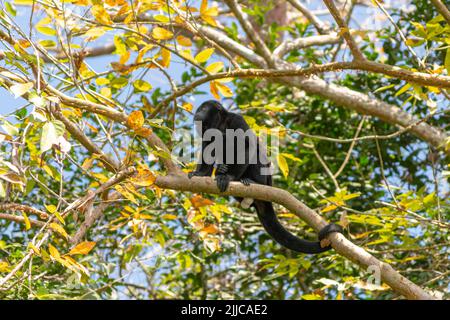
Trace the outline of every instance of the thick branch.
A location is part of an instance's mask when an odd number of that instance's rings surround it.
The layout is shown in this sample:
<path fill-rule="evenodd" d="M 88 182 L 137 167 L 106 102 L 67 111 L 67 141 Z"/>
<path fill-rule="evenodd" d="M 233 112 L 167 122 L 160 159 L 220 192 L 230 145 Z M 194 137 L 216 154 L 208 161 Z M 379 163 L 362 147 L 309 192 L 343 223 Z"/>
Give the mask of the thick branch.
<path fill-rule="evenodd" d="M 25 218 L 21 216 L 18 216 L 10 214 L 0 213 L 0 219 L 2 219 L 12 221 L 19 223 L 25 223 Z M 31 219 L 29 219 L 30 225 L 34 227 L 42 227 L 46 224 L 45 223 L 37 220 Z"/>
<path fill-rule="evenodd" d="M 246 198 L 251 198 L 264 200 L 274 202 L 284 206 L 287 209 L 298 216 L 317 231 L 318 231 L 328 223 L 321 216 L 298 200 L 287 191 L 280 189 L 263 185 L 252 184 L 251 186 L 246 186 L 240 183 L 232 182 L 228 190 L 224 193 L 220 193 L 214 180 L 210 178 L 204 178 L 194 177 L 190 180 L 184 175 L 170 175 L 166 176 L 159 176 L 156 180 L 155 184 L 161 188 L 183 191 L 198 192 L 226 195 L 231 195 Z M 422 289 L 401 275 L 388 264 L 380 261 L 363 249 L 357 246 L 348 240 L 342 235 L 337 233 L 333 233 L 328 237 L 334 249 L 339 253 L 364 268 L 375 267 L 379 268 L 382 280 L 390 286 L 393 290 L 409 299 L 419 299 L 428 300 L 434 298 Z"/>
<path fill-rule="evenodd" d="M 295 40 L 286 40 L 275 49 L 273 53 L 276 58 L 281 58 L 287 53 L 292 50 L 305 48 L 313 46 L 320 45 L 334 44 L 338 43 L 340 39 L 338 35 L 334 33 L 334 34 L 307 37 L 294 39 Z"/>

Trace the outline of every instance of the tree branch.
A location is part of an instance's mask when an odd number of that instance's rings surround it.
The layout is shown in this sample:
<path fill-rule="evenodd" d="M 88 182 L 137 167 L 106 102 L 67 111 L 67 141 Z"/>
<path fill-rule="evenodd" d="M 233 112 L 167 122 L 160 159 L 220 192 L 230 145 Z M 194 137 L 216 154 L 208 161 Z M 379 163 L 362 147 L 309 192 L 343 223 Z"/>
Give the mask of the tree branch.
<path fill-rule="evenodd" d="M 450 11 L 446 6 L 446 5 L 439 0 L 431 0 L 431 1 L 436 8 L 439 13 L 443 16 L 449 25 L 450 25 Z"/>
<path fill-rule="evenodd" d="M 288 192 L 284 190 L 264 185 L 254 184 L 247 186 L 237 182 L 232 182 L 226 192 L 220 193 L 214 180 L 210 178 L 199 177 L 195 177 L 188 179 L 186 175 L 158 176 L 154 184 L 161 188 L 182 191 L 199 192 L 224 195 L 230 195 L 245 198 L 259 199 L 274 202 L 280 204 L 303 220 L 317 231 L 324 227 L 327 223 L 321 216 L 298 200 Z M 341 234 L 337 233 L 333 233 L 328 237 L 334 249 L 340 254 L 364 268 L 373 267 L 377 267 L 380 271 L 381 279 L 390 286 L 393 290 L 409 299 L 418 299 L 429 300 L 434 298 L 424 290 L 401 275 L 388 264 L 380 261 L 363 249 L 354 244 L 348 240 Z"/>
<path fill-rule="evenodd" d="M 339 12 L 333 1 L 334 0 L 323 0 L 340 29 L 340 33 L 343 37 L 350 49 L 352 53 L 355 60 L 365 60 L 364 56 L 360 50 L 354 39 L 350 33 L 347 23 L 344 20 L 339 13 Z"/>
<path fill-rule="evenodd" d="M 298 38 L 293 40 L 287 40 L 282 43 L 273 51 L 273 55 L 277 58 L 281 58 L 287 53 L 292 50 L 305 48 L 313 46 L 320 45 L 335 44 L 339 42 L 340 38 L 336 33 L 327 35 L 311 36 L 302 38 Z"/>
<path fill-rule="evenodd" d="M 265 60 L 269 66 L 273 66 L 273 61 L 272 56 L 268 48 L 262 39 L 257 32 L 252 26 L 250 22 L 246 18 L 242 10 L 236 0 L 224 0 L 235 16 L 245 31 L 247 35 L 255 45 L 257 49 Z"/>
<path fill-rule="evenodd" d="M 313 13 L 305 6 L 299 1 L 297 0 L 288 0 L 288 2 L 305 16 L 308 20 L 315 28 L 319 34 L 325 34 L 327 33 L 329 28 Z"/>

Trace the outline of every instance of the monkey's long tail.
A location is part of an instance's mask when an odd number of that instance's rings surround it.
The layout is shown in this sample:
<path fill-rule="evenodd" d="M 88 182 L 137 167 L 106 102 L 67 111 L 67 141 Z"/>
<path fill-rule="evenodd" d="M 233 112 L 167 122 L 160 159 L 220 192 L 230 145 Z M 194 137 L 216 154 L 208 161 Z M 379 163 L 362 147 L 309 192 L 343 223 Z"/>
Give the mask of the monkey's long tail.
<path fill-rule="evenodd" d="M 260 221 L 267 233 L 276 241 L 280 244 L 289 249 L 297 252 L 311 254 L 315 254 L 324 252 L 330 250 L 332 246 L 321 247 L 319 241 L 315 242 L 304 240 L 297 237 L 292 234 L 283 227 L 277 218 L 275 211 L 271 202 L 256 200 L 255 199 L 253 204 L 255 207 Z M 331 230 L 331 232 L 340 232 L 341 231 Z M 337 226 L 332 224 L 331 224 L 328 226 Z M 326 233 L 330 232 L 328 229 Z"/>

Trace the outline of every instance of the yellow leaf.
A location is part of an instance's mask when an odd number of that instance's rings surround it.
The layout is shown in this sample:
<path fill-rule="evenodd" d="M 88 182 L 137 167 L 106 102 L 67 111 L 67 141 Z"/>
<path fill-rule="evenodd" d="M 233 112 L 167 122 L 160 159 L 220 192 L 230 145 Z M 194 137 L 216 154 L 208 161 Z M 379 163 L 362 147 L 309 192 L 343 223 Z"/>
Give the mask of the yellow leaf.
<path fill-rule="evenodd" d="M 193 108 L 193 105 L 190 103 L 185 103 L 180 107 L 189 112 L 192 112 Z"/>
<path fill-rule="evenodd" d="M 213 53 L 215 49 L 213 48 L 209 48 L 200 52 L 195 56 L 195 60 L 199 63 L 201 63 L 205 62 L 210 58 Z"/>
<path fill-rule="evenodd" d="M 80 254 L 85 255 L 89 253 L 94 247 L 96 244 L 96 242 L 81 242 L 73 248 L 72 248 L 68 254 L 71 255 Z"/>
<path fill-rule="evenodd" d="M 159 14 L 152 17 L 157 21 L 165 23 L 171 22 L 170 21 L 169 17 L 162 15 Z"/>
<path fill-rule="evenodd" d="M 45 205 L 46 208 L 49 213 L 54 214 L 59 221 L 64 225 L 65 225 L 65 222 L 63 218 L 57 210 L 56 206 L 52 205 Z"/>
<path fill-rule="evenodd" d="M 101 182 L 99 183 L 106 183 L 104 182 L 108 181 L 108 177 L 101 173 L 93 173 L 92 175 L 97 179 Z"/>
<path fill-rule="evenodd" d="M 106 31 L 104 27 L 94 27 L 85 32 L 84 36 L 86 37 L 85 41 L 88 42 L 96 40 L 98 38 L 104 34 L 105 34 Z"/>
<path fill-rule="evenodd" d="M 216 62 L 212 63 L 205 68 L 209 73 L 214 74 L 218 72 L 223 69 L 224 65 L 224 63 L 222 62 Z"/>
<path fill-rule="evenodd" d="M 219 82 L 216 82 L 216 86 L 220 93 L 225 97 L 232 97 L 233 95 L 233 93 L 230 88 L 229 88 L 225 85 Z"/>
<path fill-rule="evenodd" d="M 279 167 L 283 174 L 286 179 L 289 173 L 289 168 L 287 162 L 285 158 L 282 154 L 278 154 L 277 156 L 277 160 Z"/>
<path fill-rule="evenodd" d="M 130 56 L 130 51 L 127 51 L 121 55 L 120 56 L 119 63 L 123 65 L 127 62 Z"/>
<path fill-rule="evenodd" d="M 355 193 L 351 194 L 348 194 L 343 196 L 343 200 L 347 200 L 355 198 L 360 196 L 360 193 Z"/>
<path fill-rule="evenodd" d="M 36 255 L 40 255 L 40 251 L 34 244 L 30 242 L 29 244 L 28 242 L 28 248 L 33 250 L 33 251 Z"/>
<path fill-rule="evenodd" d="M 190 46 L 192 45 L 192 41 L 188 38 L 181 35 L 179 37 L 178 35 L 176 39 L 179 44 L 183 46 Z"/>
<path fill-rule="evenodd" d="M 205 10 L 200 14 L 204 17 L 202 18 L 207 17 L 213 20 L 215 25 L 215 22 L 213 18 L 211 18 L 219 15 L 218 7 L 212 7 Z"/>
<path fill-rule="evenodd" d="M 180 50 L 179 53 L 180 56 L 189 61 L 194 61 L 194 59 L 191 53 L 191 50 L 189 49 L 185 50 Z"/>
<path fill-rule="evenodd" d="M 60 260 L 61 256 L 58 250 L 51 244 L 49 244 L 49 252 L 51 256 L 52 257 L 56 260 Z"/>
<path fill-rule="evenodd" d="M 321 210 L 322 213 L 325 213 L 333 210 L 337 208 L 337 206 L 335 205 L 330 205 Z"/>
<path fill-rule="evenodd" d="M 163 219 L 168 220 L 173 220 L 177 219 L 177 216 L 172 214 L 164 214 L 162 217 Z"/>
<path fill-rule="evenodd" d="M 171 53 L 170 51 L 163 48 L 162 50 L 161 48 L 161 55 L 162 59 L 159 62 L 163 67 L 168 68 L 170 65 Z"/>
<path fill-rule="evenodd" d="M 46 208 L 48 212 L 53 214 L 57 209 L 55 205 L 45 205 Z"/>
<path fill-rule="evenodd" d="M 91 12 L 94 17 L 95 17 L 96 21 L 102 24 L 110 25 L 113 23 L 111 19 L 109 14 L 102 5 L 95 5 L 91 8 Z"/>
<path fill-rule="evenodd" d="M 133 111 L 129 116 L 127 120 L 127 122 L 131 129 L 135 130 L 141 128 L 144 124 L 144 117 L 141 111 L 137 110 L 135 111 Z"/>
<path fill-rule="evenodd" d="M 217 26 L 217 22 L 210 16 L 206 15 L 201 15 L 201 18 L 207 23 L 213 26 Z"/>
<path fill-rule="evenodd" d="M 68 237 L 68 235 L 64 228 L 60 225 L 56 223 L 50 223 L 50 225 L 51 229 L 52 229 L 61 235 L 65 238 L 67 239 Z"/>
<path fill-rule="evenodd" d="M 111 98 L 112 94 L 111 88 L 107 87 L 104 87 L 100 89 L 100 94 L 105 97 L 107 98 Z"/>
<path fill-rule="evenodd" d="M 170 31 L 160 27 L 154 27 L 152 31 L 152 37 L 157 40 L 168 40 L 172 38 L 173 37 L 173 33 Z"/>
<path fill-rule="evenodd" d="M 127 199 L 132 202 L 136 204 L 138 203 L 136 199 L 133 194 L 124 187 L 119 185 L 116 185 L 114 188 L 122 195 Z"/>
<path fill-rule="evenodd" d="M 31 228 L 31 224 L 29 219 L 25 212 L 22 213 L 22 214 L 24 218 L 25 225 L 25 229 L 28 230 Z"/>
<path fill-rule="evenodd" d="M 95 80 L 96 84 L 100 86 L 109 84 L 110 82 L 110 80 L 106 78 L 101 77 L 99 78 L 98 78 Z"/>
<path fill-rule="evenodd" d="M 219 83 L 227 83 L 233 81 L 233 78 L 222 78 L 220 79 L 216 79 L 215 81 Z"/>
<path fill-rule="evenodd" d="M 212 26 L 217 26 L 217 24 L 214 18 L 213 17 L 217 16 L 219 12 L 217 7 L 212 7 L 208 8 L 207 3 L 209 1 L 205 0 L 202 0 L 201 6 L 200 9 L 200 16 L 203 20 L 209 24 L 214 25 Z"/>
<path fill-rule="evenodd" d="M 8 263 L 9 262 L 4 261 L 0 261 L 0 273 L 7 273 L 11 271 L 11 269 Z"/>
<path fill-rule="evenodd" d="M 56 34 L 56 30 L 50 27 L 40 25 L 35 27 L 37 31 L 38 31 L 43 34 L 49 36 L 55 36 Z"/>
<path fill-rule="evenodd" d="M 50 257 L 48 253 L 45 249 L 41 248 L 41 255 L 42 259 L 46 262 L 50 261 Z"/>

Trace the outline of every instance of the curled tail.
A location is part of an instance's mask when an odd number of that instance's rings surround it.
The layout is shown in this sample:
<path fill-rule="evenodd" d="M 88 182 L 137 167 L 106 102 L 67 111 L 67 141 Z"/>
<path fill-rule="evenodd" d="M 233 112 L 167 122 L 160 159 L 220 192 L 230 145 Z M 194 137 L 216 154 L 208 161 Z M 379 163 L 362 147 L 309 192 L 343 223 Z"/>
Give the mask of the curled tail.
<path fill-rule="evenodd" d="M 283 246 L 291 250 L 302 253 L 315 254 L 327 251 L 331 249 L 331 246 L 321 247 L 320 242 L 316 242 L 304 240 L 297 237 L 292 234 L 283 227 L 277 218 L 275 211 L 271 202 L 255 200 L 253 204 L 255 207 L 260 221 L 267 233 L 276 241 Z M 342 228 L 335 224 L 329 224 L 319 232 L 319 239 L 321 240 L 326 237 L 329 233 L 336 232 L 342 233 Z"/>

